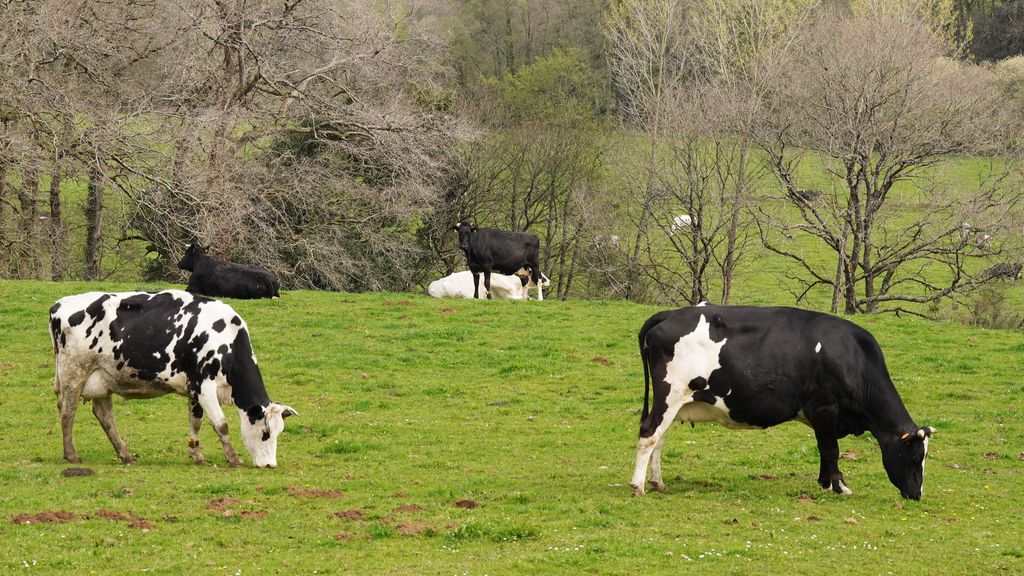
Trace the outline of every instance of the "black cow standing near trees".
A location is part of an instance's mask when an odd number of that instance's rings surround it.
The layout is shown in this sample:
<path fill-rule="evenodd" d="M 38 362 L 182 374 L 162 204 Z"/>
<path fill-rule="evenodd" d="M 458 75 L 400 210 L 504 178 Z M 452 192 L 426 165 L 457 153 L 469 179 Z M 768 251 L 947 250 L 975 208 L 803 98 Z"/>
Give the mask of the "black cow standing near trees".
<path fill-rule="evenodd" d="M 207 255 L 200 244 L 194 243 L 187 248 L 184 256 L 178 264 L 180 269 L 192 272 L 187 287 L 187 292 L 215 297 L 227 297 L 243 299 L 274 298 L 279 296 L 279 283 L 275 275 L 263 267 L 239 264 L 225 261 Z"/>
<path fill-rule="evenodd" d="M 454 227 L 459 236 L 459 246 L 466 256 L 468 267 L 473 274 L 474 284 L 474 298 L 479 298 L 479 287 L 480 273 L 484 274 L 484 285 L 487 298 L 491 300 L 490 277 L 492 271 L 497 271 L 507 275 L 514 275 L 521 269 L 527 270 L 538 291 L 538 300 L 543 300 L 542 278 L 539 263 L 539 238 L 534 234 L 519 232 L 512 232 L 490 228 L 479 228 L 474 224 L 459 221 Z"/>

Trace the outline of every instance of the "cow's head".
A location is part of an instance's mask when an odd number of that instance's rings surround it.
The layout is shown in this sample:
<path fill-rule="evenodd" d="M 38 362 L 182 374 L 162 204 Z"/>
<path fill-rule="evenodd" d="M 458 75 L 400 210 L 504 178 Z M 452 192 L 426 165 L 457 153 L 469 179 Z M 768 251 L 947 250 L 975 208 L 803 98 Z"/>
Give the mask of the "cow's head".
<path fill-rule="evenodd" d="M 179 269 L 189 271 L 193 271 L 195 264 L 195 260 L 200 256 L 205 255 L 205 251 L 197 241 L 188 246 L 183 257 L 178 264 Z"/>
<path fill-rule="evenodd" d="M 883 459 L 883 464 L 890 480 L 900 491 L 904 498 L 920 500 L 922 492 L 924 465 L 928 450 L 928 440 L 935 431 L 932 427 L 923 427 L 916 430 L 892 436 L 879 441 Z"/>
<path fill-rule="evenodd" d="M 459 248 L 464 251 L 470 250 L 469 249 L 471 235 L 477 231 L 478 227 L 474 223 L 462 222 L 461 221 L 455 224 L 454 229 L 459 235 Z"/>
<path fill-rule="evenodd" d="M 254 466 L 261 467 L 275 468 L 277 464 L 276 453 L 277 440 L 284 427 L 284 419 L 298 413 L 289 406 L 273 403 L 266 406 L 256 405 L 241 413 L 241 435 L 245 446 L 252 458 Z"/>

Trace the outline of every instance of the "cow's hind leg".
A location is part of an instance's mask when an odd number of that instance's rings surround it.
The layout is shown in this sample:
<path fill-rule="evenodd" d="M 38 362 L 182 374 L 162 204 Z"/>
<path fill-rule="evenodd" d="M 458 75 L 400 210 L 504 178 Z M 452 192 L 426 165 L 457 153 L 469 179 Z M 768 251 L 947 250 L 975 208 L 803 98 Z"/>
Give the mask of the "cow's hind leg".
<path fill-rule="evenodd" d="M 665 435 L 662 435 L 660 439 L 655 446 L 651 456 L 649 484 L 657 491 L 666 493 L 667 489 L 663 482 L 662 475 L 661 460 L 662 450 L 665 440 Z"/>
<path fill-rule="evenodd" d="M 472 272 L 473 279 L 474 283 L 474 299 L 479 299 L 479 294 L 480 272 Z"/>
<path fill-rule="evenodd" d="M 485 288 L 486 296 L 488 300 L 492 299 L 491 288 L 491 272 L 489 269 L 484 271 L 484 284 Z"/>
<path fill-rule="evenodd" d="M 188 444 L 190 455 L 196 464 L 205 464 L 206 462 L 200 450 L 199 441 L 199 433 L 201 426 L 204 413 L 202 408 L 197 399 L 189 398 L 189 414 L 190 432 Z"/>
<path fill-rule="evenodd" d="M 202 384 L 201 391 L 198 397 L 198 403 L 205 412 L 221 443 L 228 463 L 232 466 L 241 466 L 242 463 L 230 441 L 227 422 L 218 400 L 216 392 L 216 382 L 208 381 Z"/>
<path fill-rule="evenodd" d="M 657 402 L 646 420 L 641 423 L 636 460 L 635 470 L 630 484 L 635 496 L 641 496 L 645 494 L 645 483 L 648 465 L 652 468 L 651 480 L 657 490 L 665 491 L 665 486 L 662 481 L 660 456 L 665 434 L 684 403 L 680 401 L 668 405 L 664 412 L 659 414 Z M 652 464 L 652 457 L 657 453 L 657 462 Z"/>
<path fill-rule="evenodd" d="M 120 436 L 116 428 L 114 420 L 112 396 L 106 396 L 93 399 L 92 404 L 92 410 L 114 448 L 119 458 L 123 463 L 128 464 L 135 462 L 138 458 L 129 452 L 125 443 Z"/>

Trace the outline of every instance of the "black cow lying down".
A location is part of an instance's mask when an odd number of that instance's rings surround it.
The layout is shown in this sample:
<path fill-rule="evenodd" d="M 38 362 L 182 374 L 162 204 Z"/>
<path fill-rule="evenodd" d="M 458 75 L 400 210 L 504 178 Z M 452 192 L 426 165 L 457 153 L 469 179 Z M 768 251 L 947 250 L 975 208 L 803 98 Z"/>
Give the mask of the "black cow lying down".
<path fill-rule="evenodd" d="M 179 269 L 190 271 L 191 275 L 187 287 L 188 292 L 209 296 L 245 299 L 272 298 L 279 297 L 279 283 L 275 275 L 263 267 L 239 264 L 224 261 L 208 255 L 198 243 L 192 243 L 187 249 L 184 256 L 178 264 Z"/>
<path fill-rule="evenodd" d="M 879 345 L 869 332 L 845 320 L 826 314 L 790 308 L 701 306 L 657 313 L 644 324 L 638 336 L 645 374 L 645 393 L 635 470 L 631 483 L 635 495 L 643 495 L 647 468 L 650 463 L 650 483 L 663 492 L 661 453 L 666 431 L 673 421 L 716 422 L 731 428 L 765 428 L 795 419 L 813 428 L 820 453 L 819 485 L 842 494 L 851 494 L 838 467 L 839 451 L 837 439 L 870 431 L 878 441 L 887 476 L 905 498 L 921 499 L 924 463 L 933 429 L 915 424 L 891 381 Z M 648 378 L 653 386 L 653 404 L 648 412 L 649 391 Z"/>

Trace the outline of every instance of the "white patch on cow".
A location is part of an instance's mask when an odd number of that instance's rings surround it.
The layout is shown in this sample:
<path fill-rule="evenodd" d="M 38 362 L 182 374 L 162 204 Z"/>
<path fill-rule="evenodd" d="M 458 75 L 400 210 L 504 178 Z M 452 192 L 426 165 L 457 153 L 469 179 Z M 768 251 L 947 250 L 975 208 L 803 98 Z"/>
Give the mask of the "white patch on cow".
<path fill-rule="evenodd" d="M 708 302 L 706 301 L 701 301 L 695 306 L 698 307 L 704 307 L 708 305 Z"/>
<path fill-rule="evenodd" d="M 838 480 L 840 492 L 844 495 L 852 495 L 853 493 L 851 489 L 846 486 L 842 480 Z M 829 491 L 834 490 L 834 484 L 830 484 L 828 488 L 822 490 Z"/>
<path fill-rule="evenodd" d="M 819 353 L 822 347 L 822 343 L 818 342 L 815 348 L 815 352 L 818 353 Z"/>
<path fill-rule="evenodd" d="M 720 351 L 727 341 L 727 338 L 715 343 L 710 336 L 710 325 L 702 313 L 694 331 L 680 338 L 673 348 L 673 359 L 666 365 L 666 375 L 664 380 L 672 386 L 669 396 L 671 402 L 673 395 L 680 396 L 692 396 L 692 392 L 687 385 L 699 376 L 708 381 L 713 371 L 721 367 L 719 360 Z"/>

